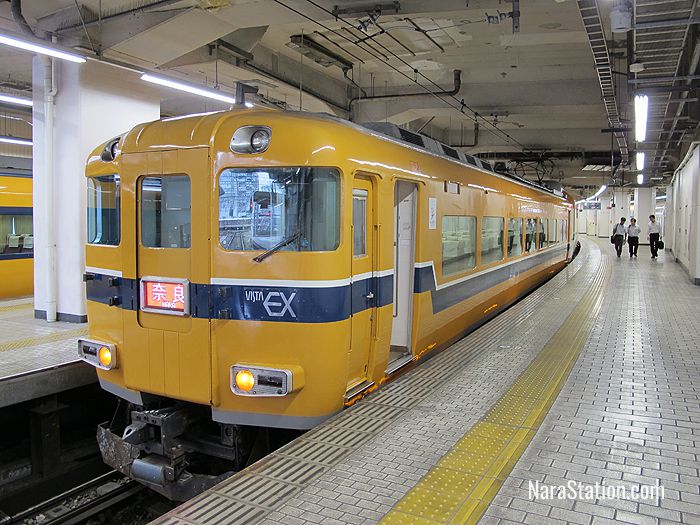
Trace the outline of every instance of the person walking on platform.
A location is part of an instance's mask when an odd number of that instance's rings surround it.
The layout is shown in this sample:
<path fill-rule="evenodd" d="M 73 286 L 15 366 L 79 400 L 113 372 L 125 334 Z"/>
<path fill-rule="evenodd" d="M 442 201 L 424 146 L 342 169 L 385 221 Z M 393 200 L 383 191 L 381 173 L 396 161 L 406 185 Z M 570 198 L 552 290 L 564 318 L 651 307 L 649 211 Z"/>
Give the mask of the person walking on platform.
<path fill-rule="evenodd" d="M 656 221 L 655 215 L 651 214 L 649 217 L 650 221 L 648 225 L 648 233 L 647 237 L 650 243 L 651 255 L 652 260 L 658 258 L 658 249 L 657 244 L 660 239 L 660 225 Z"/>
<path fill-rule="evenodd" d="M 628 235 L 627 240 L 629 246 L 629 250 L 630 258 L 637 257 L 637 253 L 639 242 L 639 236 L 641 232 L 641 228 L 636 224 L 636 219 L 631 217 L 630 221 L 630 225 L 627 230 Z"/>
<path fill-rule="evenodd" d="M 622 252 L 622 248 L 627 236 L 627 229 L 625 226 L 626 217 L 621 217 L 620 223 L 616 224 L 614 228 L 612 233 L 616 251 L 618 259 L 620 257 Z"/>

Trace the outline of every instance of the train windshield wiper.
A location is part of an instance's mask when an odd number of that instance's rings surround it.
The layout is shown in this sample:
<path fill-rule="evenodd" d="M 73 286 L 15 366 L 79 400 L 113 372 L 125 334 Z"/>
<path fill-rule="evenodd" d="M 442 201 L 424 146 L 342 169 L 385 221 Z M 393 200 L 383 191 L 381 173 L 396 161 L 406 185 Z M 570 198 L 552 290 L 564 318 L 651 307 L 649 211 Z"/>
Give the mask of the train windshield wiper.
<path fill-rule="evenodd" d="M 295 241 L 301 237 L 301 231 L 297 231 L 274 246 L 261 254 L 253 258 L 254 261 L 259 263 L 279 250 Z"/>

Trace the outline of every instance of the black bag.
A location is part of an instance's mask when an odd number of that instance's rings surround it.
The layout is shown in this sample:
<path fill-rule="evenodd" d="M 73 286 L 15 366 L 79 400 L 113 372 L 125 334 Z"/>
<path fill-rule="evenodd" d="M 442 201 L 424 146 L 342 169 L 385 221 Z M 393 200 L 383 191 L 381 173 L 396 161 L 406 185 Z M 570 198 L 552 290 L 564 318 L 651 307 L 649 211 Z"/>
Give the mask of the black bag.
<path fill-rule="evenodd" d="M 610 241 L 613 245 L 615 242 L 615 235 L 611 235 L 610 240 Z"/>
<path fill-rule="evenodd" d="M 663 250 L 665 245 L 663 241 L 662 240 L 658 240 L 656 244 L 657 249 Z"/>

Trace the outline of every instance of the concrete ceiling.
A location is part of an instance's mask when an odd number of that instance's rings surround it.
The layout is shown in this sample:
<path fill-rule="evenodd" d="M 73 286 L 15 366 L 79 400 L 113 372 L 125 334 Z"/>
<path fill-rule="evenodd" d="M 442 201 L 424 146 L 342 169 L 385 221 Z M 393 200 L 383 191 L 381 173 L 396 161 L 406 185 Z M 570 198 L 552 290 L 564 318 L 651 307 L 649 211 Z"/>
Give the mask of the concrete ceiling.
<path fill-rule="evenodd" d="M 585 194 L 610 180 L 610 172 L 582 171 L 585 164 L 611 164 L 611 138 L 615 150 L 613 161 L 619 164 L 621 140 L 635 152 L 632 134 L 612 136 L 600 130 L 609 127 L 610 103 L 600 92 L 606 71 L 611 71 L 612 99 L 622 128 L 632 121 L 627 65 L 644 47 L 635 31 L 613 35 L 609 28 L 610 0 L 520 0 L 519 32 L 513 32 L 512 0 L 404 0 L 395 1 L 368 0 L 93 0 L 71 0 L 23 0 L 23 14 L 38 35 L 55 35 L 61 43 L 104 58 L 233 92 L 237 81 L 257 86 L 261 99 L 292 109 L 329 112 L 359 122 L 385 120 L 421 132 L 473 154 L 503 162 L 529 178 L 554 179 Z M 31 56 L 0 47 L 0 90 L 20 90 L 31 82 Z M 163 90 L 163 114 L 177 114 L 223 108 L 216 103 Z M 629 0 L 636 14 L 646 21 L 695 16 L 696 0 L 679 0 L 684 13 L 653 16 L 667 1 Z M 672 143 L 654 146 L 655 175 L 670 173 L 686 140 L 694 136 L 694 128 Z M 608 69 L 601 68 L 601 53 L 594 54 L 595 15 L 602 21 Z M 303 38 L 306 45 L 324 49 L 325 65 L 301 54 L 289 41 Z M 696 44 L 694 26 L 685 24 L 672 35 L 683 34 L 678 51 L 680 58 Z M 682 93 L 691 101 L 664 108 L 675 118 L 697 113 L 697 99 Z M 0 30 L 20 32 L 11 15 L 9 2 L 0 2 Z M 461 71 L 461 87 L 456 94 L 430 94 L 453 89 L 455 70 Z M 617 183 L 627 169 L 626 180 L 634 178 L 633 166 L 616 170 Z M 680 67 L 666 75 L 695 75 Z M 369 15 L 378 4 L 383 8 L 376 21 Z M 682 117 L 685 129 L 695 122 Z M 687 67 L 697 67 L 689 57 Z M 487 15 L 499 23 L 487 23 Z"/>

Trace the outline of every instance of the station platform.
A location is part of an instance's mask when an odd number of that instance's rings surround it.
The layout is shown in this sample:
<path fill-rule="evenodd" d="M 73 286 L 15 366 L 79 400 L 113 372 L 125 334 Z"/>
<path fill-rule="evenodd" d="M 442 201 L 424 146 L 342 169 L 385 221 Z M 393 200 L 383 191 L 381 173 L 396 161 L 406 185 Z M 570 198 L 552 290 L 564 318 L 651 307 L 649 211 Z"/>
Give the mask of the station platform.
<path fill-rule="evenodd" d="M 50 323 L 34 318 L 33 299 L 27 298 L 0 301 L 0 408 L 49 395 L 97 381 L 94 368 L 77 359 L 77 338 L 87 334 L 87 325 L 60 322 Z"/>
<path fill-rule="evenodd" d="M 579 257 L 539 289 L 470 335 L 365 399 L 272 454 L 156 520 L 161 525 L 247 524 L 292 525 L 307 523 L 334 524 L 416 524 L 478 523 L 581 524 L 633 523 L 640 524 L 700 523 L 700 356 L 696 339 L 700 329 L 700 287 L 694 286 L 668 253 L 652 261 L 648 247 L 639 247 L 639 259 L 617 258 L 609 242 L 584 237 Z M 561 489 L 570 485 L 579 489 L 572 494 Z M 548 496 L 542 487 L 554 487 Z"/>

